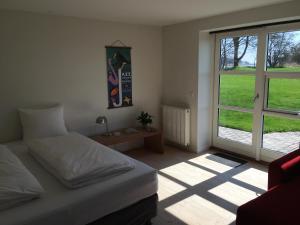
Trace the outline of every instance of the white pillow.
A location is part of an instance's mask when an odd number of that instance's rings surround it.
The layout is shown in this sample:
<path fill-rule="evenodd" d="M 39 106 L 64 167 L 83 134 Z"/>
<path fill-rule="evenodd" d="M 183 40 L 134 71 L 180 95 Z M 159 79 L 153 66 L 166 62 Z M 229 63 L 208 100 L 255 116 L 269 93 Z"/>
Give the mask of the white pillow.
<path fill-rule="evenodd" d="M 20 204 L 27 201 L 40 197 L 40 196 L 44 191 L 40 184 L 37 180 L 30 172 L 22 163 L 9 149 L 2 145 L 0 145 L 0 210 L 6 209 Z"/>
<path fill-rule="evenodd" d="M 66 130 L 63 114 L 63 108 L 60 104 L 50 108 L 42 109 L 19 109 L 19 113 L 23 130 L 23 139 L 26 141 L 32 139 L 57 136 L 67 135 L 67 128 Z"/>

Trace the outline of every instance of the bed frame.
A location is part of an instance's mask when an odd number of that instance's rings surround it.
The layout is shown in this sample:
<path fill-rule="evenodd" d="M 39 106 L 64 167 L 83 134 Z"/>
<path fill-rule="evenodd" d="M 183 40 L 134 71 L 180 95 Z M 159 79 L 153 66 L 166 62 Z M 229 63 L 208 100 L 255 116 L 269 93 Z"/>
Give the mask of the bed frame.
<path fill-rule="evenodd" d="M 151 219 L 157 215 L 157 206 L 158 198 L 157 194 L 155 194 L 136 203 L 123 209 L 108 215 L 94 222 L 87 224 L 90 225 L 151 225 Z"/>

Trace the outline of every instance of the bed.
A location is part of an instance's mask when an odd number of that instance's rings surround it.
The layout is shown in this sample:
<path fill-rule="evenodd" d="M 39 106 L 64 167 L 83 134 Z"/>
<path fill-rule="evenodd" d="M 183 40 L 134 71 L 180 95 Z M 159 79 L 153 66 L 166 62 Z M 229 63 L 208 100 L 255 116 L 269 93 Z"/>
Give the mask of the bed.
<path fill-rule="evenodd" d="M 98 183 L 81 188 L 71 190 L 63 186 L 56 178 L 51 175 L 38 164 L 28 152 L 26 145 L 21 142 L 7 143 L 8 148 L 12 150 L 21 160 L 24 164 L 39 181 L 45 190 L 45 192 L 40 199 L 37 199 L 19 206 L 6 210 L 0 212 L 0 224 L 11 225 L 84 225 L 89 224 L 94 225 L 99 224 L 103 225 L 108 224 L 112 225 L 123 224 L 130 224 L 134 225 L 149 224 L 152 218 L 156 215 L 157 199 L 157 178 L 156 171 L 152 168 L 138 161 L 134 160 L 136 165 L 134 169 L 126 173 Z"/>

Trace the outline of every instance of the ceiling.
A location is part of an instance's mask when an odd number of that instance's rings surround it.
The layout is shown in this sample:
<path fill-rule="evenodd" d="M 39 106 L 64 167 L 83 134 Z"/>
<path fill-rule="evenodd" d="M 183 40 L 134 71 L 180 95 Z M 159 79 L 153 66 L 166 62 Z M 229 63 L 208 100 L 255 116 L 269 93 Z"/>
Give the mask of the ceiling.
<path fill-rule="evenodd" d="M 98 19 L 102 20 L 138 24 L 163 26 L 211 16 L 247 9 L 259 7 L 283 2 L 287 2 L 290 0 L 20 0 L 0 0 L 0 8 L 5 9 L 19 10 L 43 13 L 77 17 Z"/>

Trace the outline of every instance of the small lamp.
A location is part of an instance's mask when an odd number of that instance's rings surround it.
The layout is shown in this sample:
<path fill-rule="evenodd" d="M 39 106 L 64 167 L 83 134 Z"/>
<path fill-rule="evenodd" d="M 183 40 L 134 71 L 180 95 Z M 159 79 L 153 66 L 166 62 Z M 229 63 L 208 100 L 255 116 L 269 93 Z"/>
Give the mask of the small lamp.
<path fill-rule="evenodd" d="M 97 124 L 104 125 L 105 123 L 106 129 L 106 133 L 103 135 L 108 136 L 110 136 L 110 134 L 108 130 L 108 122 L 106 117 L 104 116 L 99 116 L 98 118 L 97 116 L 96 122 Z"/>

